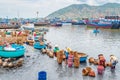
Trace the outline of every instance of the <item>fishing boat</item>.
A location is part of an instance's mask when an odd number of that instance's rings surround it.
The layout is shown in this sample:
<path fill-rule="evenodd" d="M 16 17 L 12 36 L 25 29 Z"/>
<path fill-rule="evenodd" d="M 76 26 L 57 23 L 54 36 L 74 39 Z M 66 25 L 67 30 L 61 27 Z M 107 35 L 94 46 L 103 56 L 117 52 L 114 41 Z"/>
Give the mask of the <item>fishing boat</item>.
<path fill-rule="evenodd" d="M 84 53 L 80 53 L 79 51 L 78 56 L 80 60 L 78 61 L 82 62 L 86 62 L 88 55 Z M 67 52 L 65 52 L 65 56 L 68 58 L 69 53 Z"/>
<path fill-rule="evenodd" d="M 0 29 L 16 29 L 20 28 L 20 24 L 16 23 L 15 24 L 11 24 L 1 23 L 0 25 Z"/>
<path fill-rule="evenodd" d="M 106 29 L 111 29 L 112 25 L 110 24 L 97 24 L 91 23 L 86 25 L 88 26 L 86 27 L 91 28 L 97 28 L 95 27 Z"/>
<path fill-rule="evenodd" d="M 0 46 L 0 57 L 10 58 L 14 58 L 24 56 L 25 51 L 25 47 L 21 45 L 15 44 L 11 44 L 11 47 L 8 47 Z"/>
<path fill-rule="evenodd" d="M 40 44 L 40 42 L 35 42 L 33 46 L 34 46 L 35 49 L 41 49 L 46 48 L 46 44 L 44 43 L 45 44 Z"/>
<path fill-rule="evenodd" d="M 88 55 L 84 53 L 80 53 L 79 51 L 78 56 L 80 58 L 80 62 L 86 62 Z"/>
<path fill-rule="evenodd" d="M 81 20 L 77 21 L 72 21 L 72 25 L 85 25 L 85 22 Z"/>
<path fill-rule="evenodd" d="M 101 19 L 93 20 L 95 19 L 91 20 L 88 20 L 86 23 L 88 28 L 96 28 L 97 26 L 97 28 L 110 29 L 119 29 L 120 27 L 120 23 L 119 16 L 106 16 L 105 18 Z"/>
<path fill-rule="evenodd" d="M 56 23 L 55 26 L 62 26 L 62 23 Z"/>
<path fill-rule="evenodd" d="M 49 26 L 49 23 L 47 22 L 38 22 L 34 23 L 34 26 Z"/>
<path fill-rule="evenodd" d="M 27 23 L 27 24 L 22 25 L 21 28 L 23 30 L 34 30 L 34 24 Z"/>
<path fill-rule="evenodd" d="M 51 26 L 60 27 L 62 26 L 62 23 L 61 22 L 57 22 L 55 23 L 51 23 Z"/>

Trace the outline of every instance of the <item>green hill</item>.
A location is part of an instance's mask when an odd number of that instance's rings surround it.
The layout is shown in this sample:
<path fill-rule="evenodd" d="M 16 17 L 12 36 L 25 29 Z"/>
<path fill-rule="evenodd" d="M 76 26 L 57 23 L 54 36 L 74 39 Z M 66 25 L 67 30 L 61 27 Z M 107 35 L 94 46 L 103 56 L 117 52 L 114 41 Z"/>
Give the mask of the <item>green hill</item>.
<path fill-rule="evenodd" d="M 74 4 L 59 10 L 52 13 L 47 16 L 47 18 L 54 18 L 55 17 L 64 18 L 62 19 L 67 18 L 72 18 L 76 19 L 83 18 L 89 18 L 94 17 L 94 18 L 102 16 L 106 16 L 107 14 L 107 16 L 116 15 L 120 15 L 120 4 L 116 3 L 109 3 L 99 6 L 92 6 L 85 4 Z"/>

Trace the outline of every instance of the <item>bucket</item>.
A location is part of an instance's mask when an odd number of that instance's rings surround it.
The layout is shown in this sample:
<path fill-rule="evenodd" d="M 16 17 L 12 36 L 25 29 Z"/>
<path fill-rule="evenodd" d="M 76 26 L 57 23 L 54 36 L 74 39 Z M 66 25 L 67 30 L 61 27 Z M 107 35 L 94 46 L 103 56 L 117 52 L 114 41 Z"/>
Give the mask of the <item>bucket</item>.
<path fill-rule="evenodd" d="M 103 74 L 104 68 L 103 66 L 99 65 L 98 64 L 97 71 L 98 69 L 98 74 Z"/>
<path fill-rule="evenodd" d="M 27 45 L 29 45 L 29 42 L 26 42 Z"/>
<path fill-rule="evenodd" d="M 45 71 L 40 71 L 38 74 L 38 80 L 47 80 L 47 76 L 46 78 L 47 74 Z"/>

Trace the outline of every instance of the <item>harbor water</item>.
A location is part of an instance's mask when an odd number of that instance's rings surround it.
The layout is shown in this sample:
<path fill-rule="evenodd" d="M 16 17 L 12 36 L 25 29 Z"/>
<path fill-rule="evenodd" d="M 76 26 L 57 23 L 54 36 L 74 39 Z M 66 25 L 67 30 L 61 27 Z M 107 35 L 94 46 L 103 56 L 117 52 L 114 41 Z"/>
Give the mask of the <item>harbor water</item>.
<path fill-rule="evenodd" d="M 106 67 L 103 75 L 98 75 L 97 72 L 97 65 L 89 64 L 88 61 L 85 63 L 80 63 L 80 64 L 79 68 L 73 68 L 75 67 L 70 68 L 67 66 L 66 66 L 64 62 L 60 65 L 58 64 L 56 59 L 52 58 L 49 58 L 46 54 L 42 54 L 39 50 L 33 48 L 32 46 L 24 45 L 26 47 L 26 51 L 24 59 L 24 63 L 22 67 L 10 69 L 4 68 L 0 68 L 0 80 L 38 80 L 38 73 L 41 71 L 46 71 L 47 73 L 47 80 L 119 80 L 120 78 L 119 73 L 120 75 L 120 63 L 119 65 L 120 59 L 119 61 L 120 54 L 120 31 L 118 30 L 100 30 L 100 32 L 96 34 L 94 32 L 93 34 L 93 29 L 87 29 L 86 26 L 75 26 L 65 25 L 61 27 L 49 27 L 49 30 L 45 36 L 45 37 L 47 40 L 47 42 L 51 42 L 51 44 L 53 47 L 57 44 L 60 48 L 61 49 L 65 49 L 65 47 L 69 47 L 73 50 L 75 51 L 82 52 L 86 53 L 88 56 L 88 58 L 91 57 L 98 58 L 98 54 L 104 54 L 105 58 L 108 63 L 110 59 L 110 55 L 113 54 L 118 57 L 118 63 L 114 72 L 110 70 L 110 67 Z M 87 66 L 90 66 L 95 71 L 96 75 L 96 77 L 82 76 L 82 69 Z M 29 57 L 25 56 L 28 55 L 29 55 Z"/>

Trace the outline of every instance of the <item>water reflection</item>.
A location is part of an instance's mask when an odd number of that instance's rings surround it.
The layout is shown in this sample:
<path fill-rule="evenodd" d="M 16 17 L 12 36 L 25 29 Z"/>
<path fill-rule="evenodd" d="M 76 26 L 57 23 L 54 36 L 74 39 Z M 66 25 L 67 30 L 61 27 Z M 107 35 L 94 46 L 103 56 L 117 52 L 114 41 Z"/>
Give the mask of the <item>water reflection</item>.
<path fill-rule="evenodd" d="M 97 72 L 97 66 L 92 64 L 88 64 L 88 62 L 84 63 L 80 63 L 80 64 L 79 68 L 73 68 L 75 67 L 69 68 L 63 63 L 62 65 L 59 65 L 56 60 L 49 58 L 46 54 L 44 55 L 41 54 L 40 51 L 35 49 L 31 46 L 26 46 L 27 52 L 26 54 L 31 56 L 30 57 L 26 57 L 25 60 L 24 66 L 18 69 L 8 71 L 4 70 L 1 67 L 0 72 L 0 79 L 3 80 L 28 80 L 26 79 L 33 80 L 37 80 L 37 74 L 40 70 L 44 70 L 47 71 L 48 79 L 49 80 L 119 80 L 120 78 L 119 73 L 120 75 L 120 64 L 118 63 L 114 72 L 112 72 L 108 66 L 105 70 L 105 71 L 104 75 L 98 75 Z M 80 52 L 83 52 L 89 55 L 88 58 L 91 57 L 97 58 L 98 56 L 98 54 L 103 53 L 107 61 L 109 61 L 109 58 L 110 54 L 113 54 L 117 56 L 118 57 L 118 61 L 120 61 L 120 35 L 120 31 L 115 31 L 101 30 L 100 33 L 95 36 L 96 35 L 92 33 L 93 29 L 86 29 L 86 27 L 84 26 L 62 26 L 64 27 L 55 28 L 57 27 L 52 27 L 48 28 L 50 29 L 49 31 L 45 36 L 45 37 L 53 46 L 53 48 L 55 44 L 58 44 L 61 50 L 68 46 L 69 47 L 73 50 Z M 90 66 L 95 71 L 96 75 L 96 77 L 95 78 L 87 76 L 82 76 L 82 69 L 87 66 Z M 9 77 L 6 77 L 7 76 Z"/>

